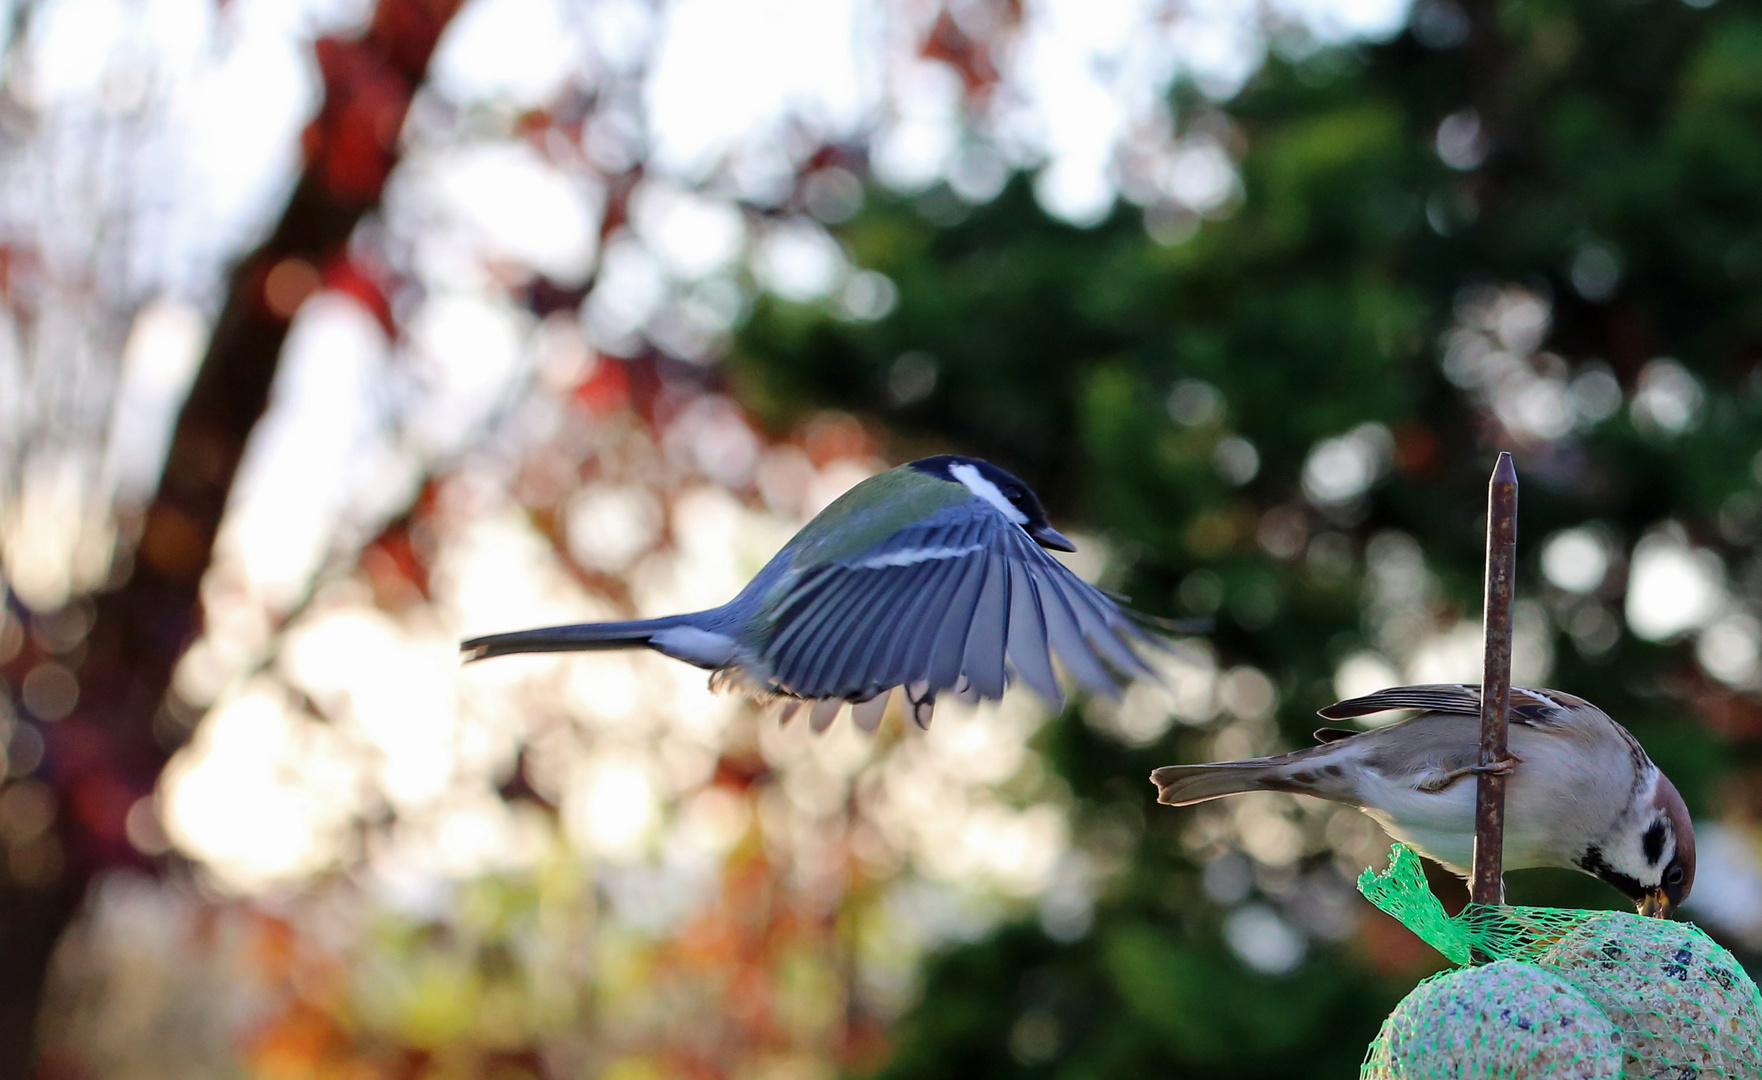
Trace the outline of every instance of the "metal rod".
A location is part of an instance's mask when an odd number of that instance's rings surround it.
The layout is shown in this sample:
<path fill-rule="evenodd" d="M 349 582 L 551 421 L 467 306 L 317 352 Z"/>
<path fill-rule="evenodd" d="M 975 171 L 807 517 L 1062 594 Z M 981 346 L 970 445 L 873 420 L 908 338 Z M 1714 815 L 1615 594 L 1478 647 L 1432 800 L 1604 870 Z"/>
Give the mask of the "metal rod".
<path fill-rule="evenodd" d="M 1506 760 L 1512 636 L 1512 608 L 1515 579 L 1516 525 L 1518 481 L 1510 452 L 1501 452 L 1489 482 L 1483 627 L 1484 633 L 1484 667 L 1482 683 L 1479 764 L 1488 767 Z M 1505 902 L 1502 869 L 1506 776 L 1484 772 L 1478 776 L 1470 901 L 1480 905 L 1497 905 Z"/>

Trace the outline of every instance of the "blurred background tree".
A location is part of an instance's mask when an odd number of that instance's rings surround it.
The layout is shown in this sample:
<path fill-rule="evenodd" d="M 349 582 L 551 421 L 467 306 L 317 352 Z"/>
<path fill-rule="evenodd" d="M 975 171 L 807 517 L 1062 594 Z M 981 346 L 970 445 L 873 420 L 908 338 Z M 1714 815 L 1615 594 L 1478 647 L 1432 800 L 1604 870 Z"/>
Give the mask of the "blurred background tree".
<path fill-rule="evenodd" d="M 840 232 L 858 261 L 900 284 L 898 309 L 874 326 L 855 326 L 766 301 L 739 339 L 733 362 L 746 398 L 769 417 L 830 399 L 912 437 L 951 442 L 1012 463 L 1130 555 L 1123 589 L 1153 609 L 1216 616 L 1219 655 L 1274 675 L 1278 726 L 1255 735 L 1169 722 L 1179 709 L 1122 710 L 1123 741 L 1067 715 L 1042 735 L 1053 766 L 1072 783 L 1075 822 L 1115 841 L 1126 806 L 1130 836 L 1083 945 L 1060 948 L 1027 930 L 961 949 L 933 966 L 925 1002 L 904 1026 L 897 1076 L 1028 1070 L 1087 1075 L 1224 1070 L 1234 1075 L 1342 1075 L 1387 998 L 1364 939 L 1310 959 L 1267 945 L 1274 920 L 1319 933 L 1314 873 L 1348 846 L 1285 807 L 1301 838 L 1270 829 L 1245 802 L 1217 814 L 1159 810 L 1133 781 L 1153 765 L 1301 745 L 1327 702 L 1395 681 L 1475 680 L 1484 477 L 1493 447 L 1513 447 L 1522 463 L 1526 610 L 1517 675 L 1589 694 L 1629 724 L 1683 782 L 1699 813 L 1753 825 L 1757 631 L 1758 325 L 1743 253 L 1761 221 L 1753 146 L 1734 135 L 1757 117 L 1753 13 L 1679 6 L 1419 5 L 1406 33 L 1384 45 L 1334 50 L 1293 38 L 1227 103 L 1176 85 L 1177 137 L 1191 156 L 1228 148 L 1235 171 L 1176 160 L 1167 182 L 1214 185 L 1182 208 L 1121 209 L 1088 229 L 1050 220 L 1021 183 L 952 216 L 932 204 L 943 192 L 873 201 Z M 1537 903 L 1609 904 L 1581 880 L 1533 873 L 1514 880 L 1515 896 Z M 1724 867 L 1701 903 L 1749 925 Z M 960 1007 L 998 983 L 1019 988 L 983 1011 Z M 1259 974 L 1219 961 L 1221 937 Z M 1741 834 L 1709 828 L 1717 852 Z"/>
<path fill-rule="evenodd" d="M 1440 961 L 1350 891 L 1387 841 L 1360 815 L 1274 794 L 1177 811 L 1153 804 L 1152 766 L 1302 745 L 1321 704 L 1388 684 L 1476 678 L 1483 486 L 1495 447 L 1515 450 L 1524 480 L 1516 680 L 1584 693 L 1629 725 L 1682 787 L 1699 821 L 1703 864 L 1690 914 L 1753 963 L 1762 948 L 1762 424 L 1762 310 L 1748 298 L 1762 270 L 1762 10 L 1740 2 L 1272 4 L 546 2 L 233 4 L 14 0 L 0 98 L 3 664 L 8 779 L 1 791 L 0 1075 L 661 1077 L 987 1074 L 1337 1076 L 1350 1071 L 1392 1002 Z M 1216 619 L 1163 661 L 1164 682 L 1045 717 L 1031 698 L 866 740 L 845 723 L 819 741 L 706 690 L 695 672 L 643 656 L 512 660 L 456 672 L 453 644 L 467 632 L 717 603 L 837 491 L 888 462 L 945 449 L 980 454 L 1021 472 L 1083 536 L 1079 567 L 1153 612 Z M 1520 901 L 1616 906 L 1590 879 L 1531 871 L 1511 880 Z"/>

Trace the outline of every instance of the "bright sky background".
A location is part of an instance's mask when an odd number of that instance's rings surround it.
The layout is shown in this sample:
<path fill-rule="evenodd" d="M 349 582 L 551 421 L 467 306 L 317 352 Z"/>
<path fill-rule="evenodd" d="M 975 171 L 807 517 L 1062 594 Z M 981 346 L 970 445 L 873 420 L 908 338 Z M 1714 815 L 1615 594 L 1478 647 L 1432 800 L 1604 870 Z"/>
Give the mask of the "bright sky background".
<path fill-rule="evenodd" d="M 459 106 L 498 114 L 545 105 L 573 81 L 612 96 L 603 133 L 589 139 L 588 160 L 573 162 L 501 136 L 434 129 L 419 107 L 383 214 L 428 293 L 406 347 L 431 367 L 387 402 L 383 371 L 299 361 L 307 347 L 349 358 L 384 354 L 366 321 L 312 316 L 294 340 L 285 392 L 346 403 L 316 415 L 318 452 L 370 458 L 446 450 L 439 432 L 473 430 L 472 407 L 527 371 L 517 346 L 526 329 L 485 268 L 504 259 L 567 283 L 606 263 L 586 322 L 590 346 L 624 352 L 641 332 L 678 355 L 708 357 L 745 306 L 732 268 L 745 254 L 765 287 L 799 300 L 847 289 L 846 308 L 880 315 L 891 302 L 889 282 L 855 278 L 828 233 L 808 219 L 753 233 L 727 199 L 781 199 L 811 142 L 791 131 L 804 128 L 822 138 L 871 138 L 878 175 L 908 190 L 945 177 L 970 197 L 995 192 L 1009 164 L 1040 169 L 1037 190 L 1050 211 L 1083 222 L 1103 216 L 1119 194 L 1123 148 L 1150 163 L 1130 194 L 1208 211 L 1227 199 L 1235 180 L 1228 156 L 1206 136 L 1172 143 L 1162 91 L 1182 71 L 1216 94 L 1233 92 L 1265 51 L 1258 7 L 1217 0 L 1173 6 L 1150 0 L 1034 0 L 1016 44 L 999 58 L 1005 80 L 973 140 L 951 70 L 917 57 L 914 46 L 938 8 L 924 0 L 682 0 L 657 6 L 638 0 L 469 0 L 433 60 L 431 90 Z M 71 341 L 48 341 L 60 357 L 85 354 L 92 387 L 120 386 L 108 457 L 30 469 L 0 532 L 20 592 L 46 604 L 90 581 L 109 545 L 108 492 L 138 499 L 155 476 L 171 411 L 192 371 L 223 266 L 274 215 L 293 177 L 299 130 L 318 102 L 310 39 L 359 26 L 371 5 L 352 0 L 43 0 L 8 86 L 50 117 L 57 141 L 26 143 L 0 187 L 0 234 L 20 232 L 49 255 L 52 311 L 65 307 Z M 280 537 L 281 590 L 294 589 L 320 557 L 328 521 L 352 502 L 317 468 L 278 468 L 259 446 L 240 491 L 248 499 L 260 469 L 276 470 L 273 486 L 298 528 L 240 526 L 255 537 Z M 1321 41 L 1391 34 L 1406 16 L 1401 0 L 1281 0 L 1269 9 Z M 96 235 L 116 235 L 116 221 L 128 222 L 119 278 L 105 303 L 124 309 L 147 304 L 125 352 L 79 311 Z M 631 141 L 648 143 L 651 179 L 635 201 L 636 227 L 599 252 L 600 169 Z M 416 408 L 417 447 L 371 448 L 375 415 Z M 277 419 L 257 442 L 307 438 Z"/>

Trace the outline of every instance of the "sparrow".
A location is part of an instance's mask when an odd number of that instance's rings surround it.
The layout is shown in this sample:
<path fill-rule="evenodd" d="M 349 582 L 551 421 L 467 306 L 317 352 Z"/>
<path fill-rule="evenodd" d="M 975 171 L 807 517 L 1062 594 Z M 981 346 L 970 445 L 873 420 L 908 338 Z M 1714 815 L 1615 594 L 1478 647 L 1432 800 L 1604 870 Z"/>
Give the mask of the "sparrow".
<path fill-rule="evenodd" d="M 903 687 L 914 721 L 927 729 L 938 694 L 952 692 L 968 699 L 997 699 L 1016 677 L 1058 708 L 1064 700 L 1050 661 L 1054 653 L 1078 683 L 1095 692 L 1118 694 L 1118 677 L 1151 673 L 1136 649 L 1157 641 L 1127 610 L 1045 552 L 1076 550 L 1049 522 L 1038 496 L 1016 476 L 982 460 L 946 455 L 921 459 L 867 478 L 839 497 L 802 528 L 730 602 L 705 611 L 645 620 L 580 624 L 489 635 L 463 642 L 467 661 L 519 653 L 647 648 L 712 672 L 712 686 L 742 689 L 760 698 L 785 698 L 784 723 L 808 702 L 812 730 L 824 732 L 847 702 L 860 729 L 874 731 L 894 689 Z"/>
<path fill-rule="evenodd" d="M 1641 914 L 1664 916 L 1689 895 L 1696 871 L 1692 823 L 1681 795 L 1629 732 L 1589 701 L 1558 691 L 1511 687 L 1507 761 L 1479 765 L 1480 692 L 1476 685 L 1422 685 L 1387 689 L 1318 710 L 1325 719 L 1344 720 L 1392 710 L 1421 710 L 1399 722 L 1366 731 L 1326 728 L 1314 732 L 1319 745 L 1276 756 L 1239 761 L 1161 767 L 1150 774 L 1161 803 L 1180 807 L 1244 791 L 1269 790 L 1309 795 L 1361 809 L 1392 836 L 1465 878 L 1472 860 L 1476 783 L 1467 781 L 1489 770 L 1508 775 L 1503 853 L 1504 868 L 1561 867 L 1579 870 L 1605 881 L 1637 904 Z"/>

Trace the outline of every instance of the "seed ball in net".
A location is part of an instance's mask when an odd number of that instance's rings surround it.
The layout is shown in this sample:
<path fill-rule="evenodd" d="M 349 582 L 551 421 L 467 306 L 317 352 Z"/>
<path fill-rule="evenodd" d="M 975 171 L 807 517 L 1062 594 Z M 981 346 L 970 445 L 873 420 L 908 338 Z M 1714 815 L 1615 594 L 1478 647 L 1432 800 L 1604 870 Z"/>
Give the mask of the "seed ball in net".
<path fill-rule="evenodd" d="M 1400 1003 L 1386 1021 L 1361 1070 L 1361 1080 L 1615 1080 L 1621 1077 L 1621 1041 L 1614 1025 L 1597 1006 L 1558 974 L 1510 959 L 1481 966 L 1454 970 L 1423 982 Z"/>
<path fill-rule="evenodd" d="M 1762 1001 L 1755 986 L 1731 954 L 1690 924 L 1609 911 L 1592 917 L 1567 934 L 1539 959 L 1537 963 L 1573 982 L 1585 995 L 1598 1004 L 1622 1031 L 1626 1080 L 1679 1080 L 1683 1077 L 1762 1079 Z"/>

